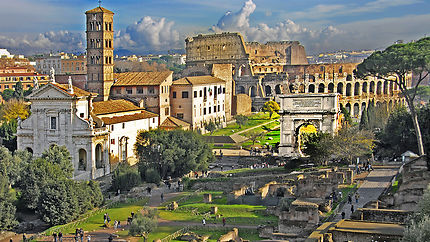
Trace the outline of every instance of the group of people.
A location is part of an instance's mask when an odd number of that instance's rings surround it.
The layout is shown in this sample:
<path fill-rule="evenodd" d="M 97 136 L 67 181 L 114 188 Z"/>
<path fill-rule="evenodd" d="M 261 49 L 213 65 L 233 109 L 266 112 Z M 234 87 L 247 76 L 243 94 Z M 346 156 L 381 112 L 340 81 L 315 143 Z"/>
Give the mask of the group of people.
<path fill-rule="evenodd" d="M 107 227 L 108 224 L 110 223 L 111 219 L 108 213 L 105 213 L 104 216 L 104 225 Z"/>

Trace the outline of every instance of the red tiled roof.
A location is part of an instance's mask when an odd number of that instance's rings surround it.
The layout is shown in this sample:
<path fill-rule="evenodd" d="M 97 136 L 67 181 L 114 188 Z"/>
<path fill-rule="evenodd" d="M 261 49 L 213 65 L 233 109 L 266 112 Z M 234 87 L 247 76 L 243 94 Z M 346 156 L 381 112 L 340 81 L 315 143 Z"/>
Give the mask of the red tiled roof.
<path fill-rule="evenodd" d="M 162 72 L 132 72 L 118 73 L 114 73 L 114 78 L 115 82 L 112 86 L 138 86 L 155 85 L 159 85 L 170 76 L 174 72 L 170 71 L 164 71 Z"/>
<path fill-rule="evenodd" d="M 44 76 L 48 77 L 48 75 L 42 74 L 38 74 L 33 72 L 27 73 L 28 72 L 25 72 L 21 73 L 0 73 L 0 77 L 18 76 Z"/>
<path fill-rule="evenodd" d="M 168 129 L 185 128 L 189 128 L 190 126 L 190 124 L 182 120 L 178 119 L 174 117 L 167 117 L 160 126 L 160 128 Z"/>
<path fill-rule="evenodd" d="M 89 10 L 85 12 L 86 14 L 91 13 L 107 13 L 114 14 L 113 12 L 107 9 L 100 6 L 98 7 L 97 7 L 91 10 Z"/>
<path fill-rule="evenodd" d="M 138 120 L 151 118 L 158 117 L 158 115 L 154 113 L 149 112 L 144 110 L 142 110 L 141 113 L 134 114 L 130 115 L 119 116 L 113 117 L 103 117 L 101 118 L 106 125 L 114 124 L 132 121 Z"/>
<path fill-rule="evenodd" d="M 225 83 L 226 81 L 216 77 L 210 76 L 193 76 L 189 77 L 185 77 L 180 79 L 173 82 L 173 85 L 199 85 L 210 84 L 221 83 Z"/>
<path fill-rule="evenodd" d="M 120 99 L 118 100 L 112 100 L 96 102 L 93 102 L 93 113 L 97 115 L 113 113 L 130 111 L 143 110 L 143 108 L 141 108 L 135 105 L 131 102 L 126 100 Z"/>
<path fill-rule="evenodd" d="M 93 95 L 91 96 L 97 96 L 97 93 L 94 93 L 88 92 L 77 87 L 73 86 L 73 94 L 69 92 L 68 91 L 68 84 L 64 84 L 54 83 L 50 82 L 52 83 L 47 83 L 57 87 L 68 94 L 68 95 L 73 96 L 80 97 Z"/>

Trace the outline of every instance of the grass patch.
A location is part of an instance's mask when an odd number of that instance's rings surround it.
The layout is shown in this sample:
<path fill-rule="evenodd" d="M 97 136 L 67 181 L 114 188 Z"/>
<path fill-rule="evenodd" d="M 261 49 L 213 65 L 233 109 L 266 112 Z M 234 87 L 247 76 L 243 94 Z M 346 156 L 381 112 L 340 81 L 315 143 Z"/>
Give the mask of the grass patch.
<path fill-rule="evenodd" d="M 280 132 L 279 130 L 275 130 L 267 133 L 263 136 L 257 139 L 260 143 L 259 144 L 263 145 L 267 143 L 273 147 L 275 147 L 278 142 L 279 144 L 280 140 Z M 252 141 L 249 140 L 243 143 L 242 142 L 242 146 L 246 148 L 250 146 L 252 146 Z M 256 128 L 258 129 L 254 129 L 253 131 L 259 129 L 261 128 Z M 270 136 L 272 139 L 271 141 L 269 138 Z M 259 131 L 261 132 L 265 131 L 263 130 Z M 258 142 L 254 143 L 257 144 L 258 144 Z M 275 123 L 277 123 L 276 121 Z M 246 134 L 245 135 L 246 137 Z"/>
<path fill-rule="evenodd" d="M 103 228 L 104 223 L 103 217 L 104 213 L 108 213 L 111 219 L 111 223 L 113 226 L 113 221 L 117 220 L 121 221 L 121 224 L 126 224 L 125 222 L 132 212 L 137 213 L 148 201 L 147 197 L 146 199 L 136 200 L 124 203 L 113 204 L 115 205 L 106 209 L 102 209 L 92 213 L 88 218 L 78 222 L 72 222 L 64 225 L 60 225 L 52 227 L 45 231 L 46 235 L 50 235 L 54 232 L 60 232 L 60 231 L 64 234 L 73 234 L 76 228 L 83 228 L 84 231 L 89 231 L 89 232 Z M 82 217 L 86 217 L 85 213 Z"/>
<path fill-rule="evenodd" d="M 278 219 L 274 216 L 270 215 L 266 215 L 264 206 L 240 205 L 232 205 L 216 204 L 218 208 L 218 213 L 224 216 L 229 224 L 252 224 L 256 225 L 261 224 L 265 224 L 268 222 L 272 223 L 276 223 Z M 163 208 L 159 208 L 159 214 L 160 218 L 168 220 L 177 221 L 185 221 L 200 222 L 204 214 L 210 211 L 210 209 L 214 204 L 194 203 L 196 204 L 189 204 L 180 206 L 177 210 L 173 211 L 168 211 Z M 214 215 L 207 219 L 207 223 L 211 223 L 222 224 L 222 218 L 216 219 Z"/>
<path fill-rule="evenodd" d="M 229 136 L 242 130 L 243 130 L 257 126 L 264 123 L 269 122 L 272 120 L 275 120 L 279 118 L 279 114 L 274 114 L 272 115 L 272 119 L 269 119 L 269 113 L 260 112 L 260 113 L 253 114 L 248 117 L 249 118 L 247 124 L 242 126 L 241 128 L 235 123 L 230 124 L 228 125 L 224 128 L 216 130 L 212 135 L 215 136 Z M 209 135 L 211 134 L 207 134 L 205 135 Z"/>
<path fill-rule="evenodd" d="M 154 241 L 158 239 L 162 239 L 175 232 L 181 229 L 181 227 L 177 227 L 174 226 L 170 227 L 159 227 L 153 232 L 149 234 L 147 241 Z M 144 241 L 143 237 L 142 239 L 138 241 Z"/>

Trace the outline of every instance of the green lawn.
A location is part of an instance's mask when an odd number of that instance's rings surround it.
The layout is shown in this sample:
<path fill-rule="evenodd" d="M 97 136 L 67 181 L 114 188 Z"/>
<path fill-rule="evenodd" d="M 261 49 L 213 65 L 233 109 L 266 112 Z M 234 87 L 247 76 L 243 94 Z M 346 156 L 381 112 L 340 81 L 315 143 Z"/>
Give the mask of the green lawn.
<path fill-rule="evenodd" d="M 215 136 L 229 136 L 239 131 L 247 129 L 264 123 L 269 122 L 272 120 L 275 120 L 279 118 L 279 114 L 273 114 L 272 119 L 269 119 L 269 115 L 270 114 L 261 112 L 259 113 L 253 114 L 249 116 L 249 119 L 246 125 L 243 125 L 240 129 L 239 126 L 235 123 L 230 124 L 226 127 L 221 129 L 216 130 L 212 135 Z M 205 135 L 209 135 L 211 134 L 207 134 Z"/>
<path fill-rule="evenodd" d="M 55 226 L 54 226 L 44 232 L 48 235 L 55 231 L 58 232 L 60 231 L 64 234 L 69 234 L 74 233 L 76 228 L 82 228 L 86 231 L 92 231 L 97 230 L 103 228 L 103 217 L 104 213 L 108 213 L 111 219 L 111 225 L 116 220 L 122 221 L 126 221 L 132 212 L 137 213 L 148 201 L 148 199 L 141 199 L 143 200 L 132 201 L 125 203 L 121 203 L 114 205 L 108 209 L 96 211 L 96 212 L 85 214 L 81 217 L 85 217 L 89 215 L 89 217 L 79 222 L 72 222 L 68 224 Z"/>
<path fill-rule="evenodd" d="M 265 224 L 268 222 L 272 223 L 277 222 L 277 217 L 270 215 L 265 215 L 265 206 L 239 205 L 232 205 L 216 204 L 219 214 L 226 218 L 227 223 L 236 224 L 252 224 L 256 225 L 261 224 Z M 159 214 L 160 218 L 168 220 L 179 221 L 187 221 L 200 222 L 204 214 L 210 211 L 211 207 L 215 205 L 215 204 L 193 203 L 195 204 L 188 204 L 180 206 L 177 210 L 173 211 L 168 211 L 163 208 L 159 208 Z M 219 224 L 222 223 L 222 218 L 215 219 L 215 216 L 211 216 L 207 220 L 208 223 L 215 223 Z"/>
<path fill-rule="evenodd" d="M 273 147 L 279 142 L 280 142 L 280 130 L 275 130 L 267 133 L 265 135 L 258 139 L 256 139 L 260 141 L 260 143 L 255 142 L 257 143 L 254 144 L 259 144 L 263 145 L 267 143 Z M 242 147 L 246 148 L 252 146 L 252 141 L 247 141 L 242 144 Z M 267 138 L 272 137 L 272 140 L 271 140 Z M 275 123 L 277 123 L 276 121 Z"/>

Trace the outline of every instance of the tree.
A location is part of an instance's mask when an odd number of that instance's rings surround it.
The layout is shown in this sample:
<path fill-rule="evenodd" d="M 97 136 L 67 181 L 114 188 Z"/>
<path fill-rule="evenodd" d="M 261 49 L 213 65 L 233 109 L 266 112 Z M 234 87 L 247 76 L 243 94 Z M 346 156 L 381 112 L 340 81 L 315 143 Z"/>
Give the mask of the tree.
<path fill-rule="evenodd" d="M 18 81 L 15 86 L 15 89 L 13 94 L 14 98 L 15 98 L 19 100 L 23 100 L 24 96 L 24 92 L 22 82 L 20 81 Z"/>
<path fill-rule="evenodd" d="M 236 122 L 239 125 L 239 129 L 241 129 L 244 124 L 245 126 L 248 121 L 248 117 L 244 115 L 237 115 L 235 116 Z"/>
<path fill-rule="evenodd" d="M 23 120 L 27 118 L 29 116 L 30 112 L 28 106 L 23 101 L 19 101 L 15 99 L 12 99 L 6 102 L 1 110 L 1 119 L 5 121 L 10 121 L 15 120 L 19 117 Z"/>
<path fill-rule="evenodd" d="M 303 137 L 303 150 L 302 148 L 303 153 L 309 156 L 311 160 L 321 164 L 328 160 L 331 154 L 331 147 L 333 143 L 333 139 L 331 134 L 322 132 L 314 132 L 310 133 L 306 133 Z"/>
<path fill-rule="evenodd" d="M 72 161 L 72 158 L 69 152 L 65 146 L 52 145 L 49 149 L 44 151 L 42 154 L 42 158 L 47 160 L 48 161 L 55 164 L 58 164 L 68 178 L 72 178 L 73 176 L 74 169 Z"/>
<path fill-rule="evenodd" d="M 129 229 L 129 234 L 133 236 L 142 236 L 145 238 L 145 242 L 146 241 L 148 234 L 155 230 L 157 227 L 157 223 L 156 219 L 144 216 L 141 214 L 136 214 Z"/>
<path fill-rule="evenodd" d="M 0 172 L 0 230 L 9 230 L 16 226 L 18 223 L 16 220 L 15 216 L 16 208 L 13 203 L 14 203 L 16 199 L 14 195 L 9 187 L 9 183 L 7 175 L 5 175 L 5 173 Z"/>
<path fill-rule="evenodd" d="M 341 108 L 341 112 L 343 115 L 343 122 L 347 124 L 352 125 L 352 119 L 350 115 L 350 113 L 347 109 L 342 106 Z"/>
<path fill-rule="evenodd" d="M 364 107 L 362 113 L 359 126 L 360 130 L 364 129 L 368 129 L 369 123 L 367 112 L 367 109 L 365 108 Z"/>
<path fill-rule="evenodd" d="M 6 102 L 10 100 L 14 97 L 14 90 L 10 89 L 6 89 L 2 92 L 2 96 L 3 98 Z"/>
<path fill-rule="evenodd" d="M 10 121 L 3 121 L 3 122 L 0 126 L 0 139 L 2 140 L 2 144 L 11 151 L 15 151 L 17 148 L 17 140 L 16 136 L 17 128 L 17 122 L 16 120 L 12 120 Z"/>
<path fill-rule="evenodd" d="M 411 116 L 411 114 L 407 111 L 406 107 L 397 107 L 391 114 L 386 125 L 382 131 L 377 137 L 379 141 L 377 149 L 380 154 L 387 156 L 392 156 L 390 155 L 398 156 L 407 150 L 410 150 L 414 152 L 418 152 L 416 141 L 416 134 Z M 430 121 L 430 107 L 429 105 L 423 106 L 417 109 L 417 114 L 420 125 L 425 152 L 427 155 L 430 150 Z"/>
<path fill-rule="evenodd" d="M 168 131 L 156 129 L 158 130 L 142 131 L 138 134 L 136 142 L 134 146 L 137 157 L 139 161 L 139 170 L 142 176 L 147 168 L 154 168 L 163 179 L 167 178 L 167 176 L 176 177 L 180 177 L 194 170 L 206 170 L 209 162 L 211 162 L 214 158 L 211 149 L 203 139 L 201 135 L 191 131 L 177 130 Z"/>
<path fill-rule="evenodd" d="M 395 83 L 399 88 L 407 103 L 412 119 L 416 135 L 418 151 L 421 156 L 425 154 L 419 122 L 414 103 L 418 88 L 422 81 L 429 75 L 430 65 L 430 37 L 426 37 L 416 42 L 405 44 L 396 44 L 389 47 L 382 51 L 376 51 L 357 66 L 356 73 L 357 77 L 362 78 L 368 76 L 372 76 L 387 81 Z M 408 91 L 409 83 L 408 76 L 412 73 L 416 74 L 418 78 L 412 91 Z"/>
<path fill-rule="evenodd" d="M 270 116 L 269 114 L 269 119 L 271 119 L 273 114 L 274 113 L 279 111 L 280 109 L 280 107 L 278 103 L 274 101 L 269 101 L 265 103 L 262 110 L 265 112 L 269 112 Z"/>
<path fill-rule="evenodd" d="M 264 132 L 254 131 L 256 130 L 252 130 L 250 131 L 246 134 L 246 138 L 247 136 L 252 142 L 252 144 L 253 146 L 258 139 L 259 138 L 263 136 L 264 136 Z"/>
<path fill-rule="evenodd" d="M 138 171 L 135 167 L 131 167 L 126 163 L 120 163 L 118 167 L 116 168 L 112 177 L 112 189 L 115 191 L 119 190 L 117 189 L 124 190 L 129 190 L 134 187 L 140 184 L 141 181 L 140 176 Z"/>
<path fill-rule="evenodd" d="M 215 131 L 217 127 L 215 123 L 211 120 L 210 119 L 209 123 L 205 123 L 205 129 L 210 132 L 211 136 L 212 135 L 214 131 Z"/>

